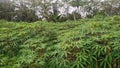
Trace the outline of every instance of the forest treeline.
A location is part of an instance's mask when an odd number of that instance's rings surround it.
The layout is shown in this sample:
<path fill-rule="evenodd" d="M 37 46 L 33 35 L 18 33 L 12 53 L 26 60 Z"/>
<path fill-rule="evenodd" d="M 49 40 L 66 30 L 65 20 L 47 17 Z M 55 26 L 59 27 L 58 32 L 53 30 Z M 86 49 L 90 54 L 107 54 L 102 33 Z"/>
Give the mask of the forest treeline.
<path fill-rule="evenodd" d="M 4 19 L 10 21 L 23 21 L 32 22 L 40 20 L 45 20 L 49 21 L 60 22 L 68 20 L 75 20 L 83 18 L 90 18 L 95 16 L 95 15 L 99 16 L 103 16 L 104 18 L 104 16 L 119 15 L 120 13 L 120 1 L 118 0 L 103 0 L 105 1 L 99 0 L 56 0 L 58 1 L 52 0 L 25 0 L 27 1 L 21 0 L 14 0 L 11 2 L 12 1 L 6 2 L 0 2 L 0 19 Z"/>

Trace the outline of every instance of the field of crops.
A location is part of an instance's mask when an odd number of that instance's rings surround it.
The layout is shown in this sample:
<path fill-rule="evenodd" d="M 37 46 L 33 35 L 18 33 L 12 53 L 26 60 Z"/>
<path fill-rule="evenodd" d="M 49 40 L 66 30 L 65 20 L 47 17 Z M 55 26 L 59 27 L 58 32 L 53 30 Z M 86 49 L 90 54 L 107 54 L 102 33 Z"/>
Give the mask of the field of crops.
<path fill-rule="evenodd" d="M 33 22 L 35 23 L 19 22 L 9 22 L 2 20 L 0 20 L 0 68 L 120 68 L 120 16 L 112 16 L 114 17 L 99 18 L 101 17 L 89 19 L 83 19 L 76 21 L 67 21 L 63 23 L 58 23 L 60 22 L 55 23 L 43 21 Z"/>

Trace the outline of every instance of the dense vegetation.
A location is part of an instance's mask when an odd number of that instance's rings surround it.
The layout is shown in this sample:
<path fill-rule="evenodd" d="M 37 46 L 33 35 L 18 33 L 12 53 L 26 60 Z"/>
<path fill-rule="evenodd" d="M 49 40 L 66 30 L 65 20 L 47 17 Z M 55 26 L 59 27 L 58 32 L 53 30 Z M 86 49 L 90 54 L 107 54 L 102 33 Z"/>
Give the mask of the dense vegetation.
<path fill-rule="evenodd" d="M 13 1 L 6 0 L 8 1 L 4 0 L 0 0 L 0 19 L 4 19 L 8 21 L 17 21 L 17 22 L 19 21 L 32 22 L 40 20 L 44 20 L 58 22 L 63 22 L 67 20 L 77 20 L 83 18 L 91 18 L 97 14 L 101 14 L 105 16 L 120 15 L 120 0 L 103 0 L 105 1 L 101 0 L 11 0 Z M 2 1 L 4 2 L 1 2 Z"/>
<path fill-rule="evenodd" d="M 58 23 L 60 22 L 55 23 L 43 21 L 39 21 L 32 23 L 22 22 L 16 23 L 18 22 L 8 22 L 4 20 L 0 20 L 0 68 L 120 68 L 120 16 L 106 17 L 105 18 L 96 16 L 98 17 L 96 17 L 91 19 L 83 19 L 76 21 L 67 21 L 63 23 Z"/>

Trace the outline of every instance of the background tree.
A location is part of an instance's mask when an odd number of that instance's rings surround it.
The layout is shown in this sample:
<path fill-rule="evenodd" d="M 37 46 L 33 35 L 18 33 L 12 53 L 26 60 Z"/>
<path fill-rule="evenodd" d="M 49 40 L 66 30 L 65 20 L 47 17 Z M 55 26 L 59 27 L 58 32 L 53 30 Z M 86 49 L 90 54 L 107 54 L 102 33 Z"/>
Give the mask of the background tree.
<path fill-rule="evenodd" d="M 39 20 L 38 19 L 38 15 L 37 17 L 36 13 L 34 9 L 33 10 L 31 4 L 29 2 L 25 2 L 21 0 L 21 2 L 20 0 L 18 4 L 20 5 L 16 5 L 17 11 L 16 9 L 15 14 L 16 12 L 14 20 L 17 21 L 24 21 L 31 22 Z"/>
<path fill-rule="evenodd" d="M 10 2 L 0 2 L 0 19 L 4 19 L 9 21 L 13 20 L 14 15 L 15 13 L 14 12 L 15 6 Z"/>
<path fill-rule="evenodd" d="M 107 0 L 103 2 L 101 2 L 101 8 L 102 8 L 101 12 L 107 16 L 114 15 L 120 15 L 120 1 L 118 0 L 111 0 L 107 1 Z"/>

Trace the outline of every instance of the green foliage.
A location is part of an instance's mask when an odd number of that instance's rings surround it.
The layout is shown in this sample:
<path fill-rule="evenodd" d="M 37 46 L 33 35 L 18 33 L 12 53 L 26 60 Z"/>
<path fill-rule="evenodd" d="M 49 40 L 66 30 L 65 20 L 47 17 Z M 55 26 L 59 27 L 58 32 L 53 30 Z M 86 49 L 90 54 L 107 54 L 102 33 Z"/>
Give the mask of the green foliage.
<path fill-rule="evenodd" d="M 6 3 L 0 2 L 0 19 L 4 19 L 9 21 L 14 20 L 12 18 L 14 17 L 15 13 L 14 12 L 15 6 L 11 3 L 7 2 L 9 3 L 4 2 Z"/>
<path fill-rule="evenodd" d="M 22 21 L 29 22 L 33 22 L 38 20 L 38 16 L 36 14 L 35 10 L 31 9 L 30 10 L 27 6 L 26 8 L 26 5 L 24 5 L 16 7 L 14 4 L 14 3 L 9 2 L 5 3 L 7 2 L 3 3 L 4 2 L 0 3 L 0 19 L 4 19 L 8 21 Z M 17 9 L 17 10 L 16 11 L 16 9 Z"/>
<path fill-rule="evenodd" d="M 21 23 L 9 22 L 2 20 L 0 20 L 0 68 L 112 68 L 116 67 L 120 65 L 120 38 L 120 16 L 107 17 L 103 19 L 100 19 L 96 16 L 95 18 L 89 19 L 82 19 L 78 21 L 67 21 L 63 23 L 55 23 L 43 21 L 40 21 L 32 23 L 20 22 Z"/>
<path fill-rule="evenodd" d="M 38 16 L 36 15 L 34 10 L 30 9 L 25 6 L 21 6 L 23 7 L 19 8 L 19 10 L 16 10 L 15 13 L 16 16 L 14 20 L 13 18 L 13 21 L 17 21 L 17 22 L 21 21 L 28 22 L 33 22 L 38 20 Z"/>

